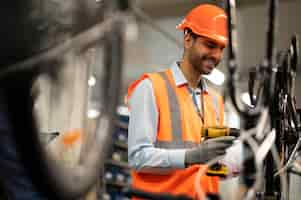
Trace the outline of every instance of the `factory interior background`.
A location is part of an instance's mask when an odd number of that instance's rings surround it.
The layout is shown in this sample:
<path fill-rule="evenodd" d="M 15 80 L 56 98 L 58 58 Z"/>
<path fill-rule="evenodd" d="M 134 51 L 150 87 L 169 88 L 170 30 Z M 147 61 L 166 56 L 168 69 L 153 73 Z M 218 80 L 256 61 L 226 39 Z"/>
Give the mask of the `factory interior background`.
<path fill-rule="evenodd" d="M 107 156 L 101 178 L 91 191 L 84 199 L 124 200 L 129 199 L 120 195 L 120 190 L 131 182 L 127 162 L 127 146 L 126 142 L 128 117 L 130 113 L 124 102 L 129 84 L 140 77 L 143 73 L 158 71 L 168 68 L 171 64 L 181 59 L 182 53 L 182 48 L 158 31 L 144 18 L 132 16 L 132 21 L 127 28 L 124 50 L 124 62 L 120 97 L 118 102 L 116 129 L 112 135 L 114 142 Z M 82 57 L 71 52 L 67 53 L 61 75 L 63 81 L 59 84 L 52 84 L 48 77 L 41 77 L 37 80 L 36 87 L 44 88 L 42 93 L 35 104 L 35 108 L 41 132 L 48 132 L 52 130 L 67 132 L 71 127 L 75 136 L 78 130 L 83 129 L 83 121 L 87 120 L 90 132 L 83 139 L 92 142 L 94 132 L 97 131 L 97 119 L 100 115 L 103 108 L 102 99 L 101 82 L 104 75 L 104 46 L 96 45 L 88 49 Z M 262 63 L 264 58 L 266 46 L 267 12 L 267 1 L 261 0 L 237 0 L 237 39 L 239 74 L 237 86 L 241 94 L 241 100 L 249 103 L 245 93 L 248 88 L 248 70 L 252 67 Z M 163 30 L 169 33 L 174 38 L 181 42 L 184 34 L 176 29 L 176 25 L 180 23 L 187 12 L 192 8 L 202 3 L 211 3 L 222 6 L 222 1 L 182 0 L 136 0 L 134 5 Z M 301 36 L 300 16 L 301 0 L 280 0 L 276 44 L 278 49 L 287 49 L 293 33 Z M 76 163 L 80 158 L 82 140 L 69 140 L 62 143 L 59 136 L 51 141 L 46 147 L 67 164 Z M 225 91 L 227 77 L 226 58 L 226 49 L 223 60 L 218 66 L 214 76 L 207 76 L 208 84 L 226 96 Z M 240 128 L 239 116 L 227 98 L 225 107 L 226 115 L 226 124 L 231 127 Z M 238 183 L 238 178 L 222 181 L 221 192 L 223 199 L 232 199 Z M 290 199 L 295 200 L 299 199 L 301 194 L 300 190 L 301 180 L 299 176 L 291 175 Z M 301 80 L 300 63 L 296 78 L 296 86 L 295 91 L 297 107 L 301 108 L 301 91 L 299 87 Z M 56 8 L 58 13 L 63 13 L 71 9 L 71 0 L 66 5 Z M 87 113 L 83 114 L 86 110 L 88 105 Z"/>

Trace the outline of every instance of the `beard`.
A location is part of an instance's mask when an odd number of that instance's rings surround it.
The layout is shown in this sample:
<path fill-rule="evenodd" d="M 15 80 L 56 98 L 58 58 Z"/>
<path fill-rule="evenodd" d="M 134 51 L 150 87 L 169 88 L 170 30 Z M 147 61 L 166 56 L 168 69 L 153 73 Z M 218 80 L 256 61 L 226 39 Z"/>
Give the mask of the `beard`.
<path fill-rule="evenodd" d="M 211 73 L 214 68 L 219 64 L 219 61 L 212 57 L 204 54 L 205 55 L 199 55 L 201 54 L 197 53 L 191 49 L 191 51 L 189 53 L 188 58 L 190 63 L 196 71 L 200 73 L 201 74 L 207 75 Z"/>

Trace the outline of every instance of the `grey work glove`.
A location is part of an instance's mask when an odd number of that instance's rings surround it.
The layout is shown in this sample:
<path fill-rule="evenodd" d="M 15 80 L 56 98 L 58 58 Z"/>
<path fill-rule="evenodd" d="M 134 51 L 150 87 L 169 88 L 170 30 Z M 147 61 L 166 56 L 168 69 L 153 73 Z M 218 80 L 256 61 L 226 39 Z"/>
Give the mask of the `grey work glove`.
<path fill-rule="evenodd" d="M 185 166 L 187 166 L 195 164 L 204 164 L 210 160 L 215 158 L 215 157 L 223 155 L 226 153 L 226 149 L 232 145 L 235 138 L 236 137 L 230 136 L 225 136 L 216 138 L 213 139 L 209 139 L 204 141 L 197 147 L 187 150 L 185 154 Z"/>

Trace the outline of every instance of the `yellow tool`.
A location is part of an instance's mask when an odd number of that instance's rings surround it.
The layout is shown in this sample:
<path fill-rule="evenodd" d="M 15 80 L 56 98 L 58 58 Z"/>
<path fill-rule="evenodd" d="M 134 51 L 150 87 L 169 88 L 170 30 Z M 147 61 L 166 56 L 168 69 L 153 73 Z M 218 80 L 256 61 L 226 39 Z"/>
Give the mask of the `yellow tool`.
<path fill-rule="evenodd" d="M 201 134 L 205 139 L 205 140 L 208 139 L 220 137 L 225 136 L 233 136 L 238 137 L 239 135 L 239 129 L 232 128 L 226 127 L 220 127 L 217 126 L 213 127 L 207 127 L 203 128 Z M 218 163 L 216 163 L 208 169 L 206 174 L 209 176 L 213 176 L 226 177 L 228 174 L 228 169 L 225 165 Z"/>
<path fill-rule="evenodd" d="M 224 178 L 226 178 L 229 172 L 227 167 L 225 165 L 218 163 L 217 163 L 213 165 L 207 170 L 206 174 L 209 176 L 218 176 Z"/>
<path fill-rule="evenodd" d="M 202 129 L 201 135 L 206 139 L 214 138 L 218 137 L 227 136 L 233 136 L 238 137 L 239 135 L 239 129 L 231 128 L 223 126 L 222 127 L 218 126 L 213 126 L 215 127 L 206 127 Z"/>

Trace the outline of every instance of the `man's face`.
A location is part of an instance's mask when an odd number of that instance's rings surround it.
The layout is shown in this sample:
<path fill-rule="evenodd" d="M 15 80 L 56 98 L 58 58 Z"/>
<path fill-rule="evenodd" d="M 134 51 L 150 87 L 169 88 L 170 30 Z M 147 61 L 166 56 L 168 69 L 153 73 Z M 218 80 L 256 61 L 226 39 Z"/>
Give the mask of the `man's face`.
<path fill-rule="evenodd" d="M 188 41 L 185 41 L 187 46 L 186 45 L 187 57 L 189 62 L 193 68 L 201 74 L 210 74 L 214 68 L 218 65 L 222 57 L 224 46 L 220 45 L 212 40 L 209 39 L 204 37 L 197 37 L 195 38 L 190 35 L 188 35 Z"/>

